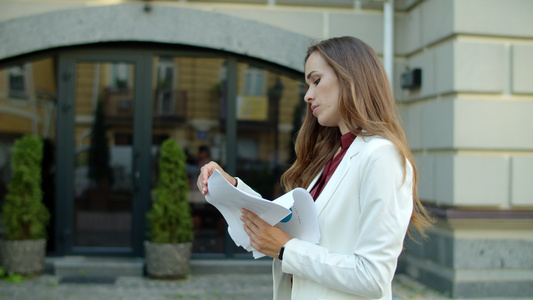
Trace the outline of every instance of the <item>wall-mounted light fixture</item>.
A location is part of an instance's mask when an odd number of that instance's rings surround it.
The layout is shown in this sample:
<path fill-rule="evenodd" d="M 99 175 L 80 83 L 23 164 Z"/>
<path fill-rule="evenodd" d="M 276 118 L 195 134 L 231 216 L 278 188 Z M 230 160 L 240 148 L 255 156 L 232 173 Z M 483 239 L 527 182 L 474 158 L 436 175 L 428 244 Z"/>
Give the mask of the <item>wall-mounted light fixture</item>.
<path fill-rule="evenodd" d="M 401 88 L 404 89 L 411 89 L 420 88 L 422 83 L 422 70 L 419 68 L 414 68 L 416 69 L 408 70 L 401 74 Z"/>
<path fill-rule="evenodd" d="M 145 4 L 143 8 L 144 12 L 146 13 L 150 13 L 152 10 L 151 0 L 143 0 L 143 1 Z"/>

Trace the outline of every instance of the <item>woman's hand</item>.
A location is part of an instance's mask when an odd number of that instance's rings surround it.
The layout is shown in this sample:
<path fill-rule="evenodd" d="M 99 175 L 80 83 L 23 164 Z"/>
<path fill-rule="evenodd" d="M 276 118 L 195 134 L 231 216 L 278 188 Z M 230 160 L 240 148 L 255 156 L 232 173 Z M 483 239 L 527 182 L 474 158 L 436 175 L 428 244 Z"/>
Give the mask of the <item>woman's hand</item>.
<path fill-rule="evenodd" d="M 251 246 L 258 251 L 272 258 L 277 258 L 281 247 L 287 243 L 292 238 L 290 236 L 277 226 L 272 226 L 260 218 L 252 212 L 243 208 L 241 211 L 243 214 L 240 219 L 244 222 L 243 228 L 250 238 Z"/>
<path fill-rule="evenodd" d="M 200 173 L 197 180 L 197 186 L 199 190 L 204 196 L 206 195 L 208 191 L 207 182 L 212 173 L 216 170 L 218 170 L 224 177 L 228 182 L 234 185 L 236 185 L 236 179 L 231 176 L 224 171 L 216 162 L 211 161 L 203 166 L 200 170 Z"/>

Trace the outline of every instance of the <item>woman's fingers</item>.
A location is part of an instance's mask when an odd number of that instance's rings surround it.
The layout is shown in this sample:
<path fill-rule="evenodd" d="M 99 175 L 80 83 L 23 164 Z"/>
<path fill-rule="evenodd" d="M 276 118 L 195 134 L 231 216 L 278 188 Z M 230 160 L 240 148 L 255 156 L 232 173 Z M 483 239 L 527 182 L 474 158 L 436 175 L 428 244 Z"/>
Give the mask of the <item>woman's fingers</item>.
<path fill-rule="evenodd" d="M 245 209 L 241 209 L 242 214 L 241 219 L 244 223 L 243 228 L 250 238 L 250 244 L 258 251 L 274 258 L 277 257 L 280 248 L 292 238 L 277 226 L 272 226 L 260 218 L 252 212 Z"/>
<path fill-rule="evenodd" d="M 204 195 L 206 195 L 208 191 L 207 184 L 209 177 L 211 176 L 215 169 L 220 168 L 217 163 L 213 162 L 210 162 L 201 167 L 199 176 L 198 177 L 197 182 L 197 186 L 200 192 Z"/>

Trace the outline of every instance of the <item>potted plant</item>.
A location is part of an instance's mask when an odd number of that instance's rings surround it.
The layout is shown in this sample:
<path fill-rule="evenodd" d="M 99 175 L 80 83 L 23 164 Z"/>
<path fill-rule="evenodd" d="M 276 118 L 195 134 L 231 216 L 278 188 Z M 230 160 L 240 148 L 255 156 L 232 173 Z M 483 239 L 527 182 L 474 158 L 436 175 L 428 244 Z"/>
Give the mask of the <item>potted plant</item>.
<path fill-rule="evenodd" d="M 24 274 L 34 274 L 43 272 L 47 233 L 46 229 L 50 219 L 50 214 L 43 202 L 43 194 L 41 188 L 41 165 L 43 154 L 43 142 L 35 135 L 26 135 L 14 142 L 13 153 L 11 158 L 12 170 L 12 176 L 7 187 L 7 192 L 2 207 L 2 222 L 4 227 L 6 240 L 0 240 L 0 250 L 1 266 L 7 273 Z"/>
<path fill-rule="evenodd" d="M 154 201 L 150 210 L 147 214 L 148 226 L 148 239 L 145 244 L 146 269 L 148 276 L 155 278 L 183 278 L 188 275 L 190 267 L 190 258 L 193 236 L 193 224 L 190 205 L 188 199 L 188 193 L 189 187 L 186 170 L 186 157 L 184 152 L 173 139 L 169 138 L 162 143 L 158 160 L 159 172 L 159 177 L 152 193 Z"/>

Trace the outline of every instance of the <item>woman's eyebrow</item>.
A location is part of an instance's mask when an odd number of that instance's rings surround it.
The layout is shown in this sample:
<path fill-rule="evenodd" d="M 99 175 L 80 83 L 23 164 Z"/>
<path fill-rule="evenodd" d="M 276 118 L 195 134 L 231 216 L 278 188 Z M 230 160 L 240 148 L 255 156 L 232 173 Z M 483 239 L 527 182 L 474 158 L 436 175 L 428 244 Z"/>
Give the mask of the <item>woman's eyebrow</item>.
<path fill-rule="evenodd" d="M 318 71 L 314 70 L 309 73 L 307 73 L 309 74 L 305 77 L 309 80 L 312 75 Z"/>

